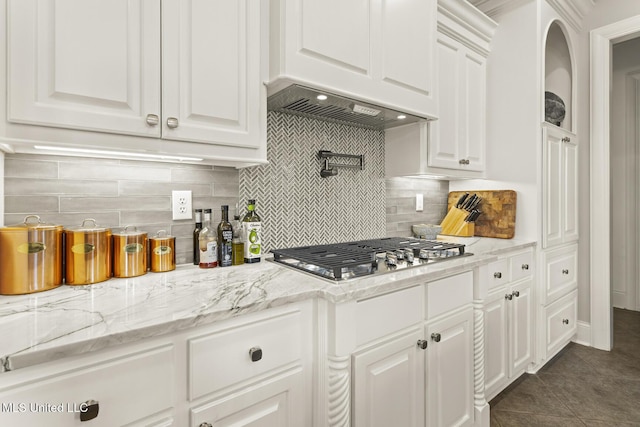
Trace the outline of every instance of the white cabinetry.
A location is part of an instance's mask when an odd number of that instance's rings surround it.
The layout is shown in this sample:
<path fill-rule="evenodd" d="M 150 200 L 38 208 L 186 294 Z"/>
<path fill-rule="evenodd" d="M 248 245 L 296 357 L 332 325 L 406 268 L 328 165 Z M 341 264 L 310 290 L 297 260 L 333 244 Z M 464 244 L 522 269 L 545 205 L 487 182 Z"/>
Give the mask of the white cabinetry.
<path fill-rule="evenodd" d="M 533 360 L 533 298 L 532 294 L 534 265 L 534 255 L 532 249 L 518 253 L 506 255 L 501 259 L 488 265 L 486 278 L 488 293 L 484 303 L 485 329 L 485 391 L 487 399 L 491 399 L 510 383 L 521 375 Z"/>
<path fill-rule="evenodd" d="M 465 177 L 481 177 L 485 169 L 486 121 L 486 63 L 489 52 L 491 37 L 497 25 L 493 21 L 466 2 L 446 0 L 438 2 L 438 29 L 435 46 L 436 81 L 435 94 L 438 103 L 439 119 L 428 123 L 417 123 L 387 130 L 386 135 L 386 176 L 395 176 L 432 174 Z"/>
<path fill-rule="evenodd" d="M 98 355 L 85 355 L 10 372 L 2 373 L 0 424 L 4 426 L 32 426 L 41 425 L 66 427 L 87 425 L 111 427 L 120 426 L 172 426 L 175 382 L 174 347 L 169 341 L 150 345 L 129 347 L 126 351 L 120 350 L 104 352 Z M 81 415 L 89 416 L 96 409 L 98 416 L 85 422 L 81 420 Z"/>
<path fill-rule="evenodd" d="M 270 91 L 276 91 L 294 82 L 382 105 L 424 117 L 437 116 L 437 106 L 433 95 L 434 87 L 433 53 L 436 29 L 436 1 L 411 0 L 400 2 L 383 2 L 368 0 L 346 3 L 339 0 L 273 0 L 271 4 L 270 63 Z"/>
<path fill-rule="evenodd" d="M 262 21 L 267 12 L 264 1 L 204 2 L 172 0 L 142 0 L 107 2 L 90 5 L 82 1 L 48 2 L 5 0 L 7 4 L 7 122 L 3 138 L 19 147 L 35 142 L 53 142 L 62 145 L 89 145 L 110 149 L 189 155 L 232 161 L 263 161 L 266 141 L 266 91 L 262 84 L 266 73 L 261 47 L 266 45 L 266 28 Z M 90 138 L 68 130 L 30 131 L 16 124 L 24 124 L 107 133 L 162 138 L 166 143 L 104 135 Z M 174 141 L 196 142 L 201 144 L 181 144 Z"/>
<path fill-rule="evenodd" d="M 548 124 L 543 124 L 543 176 L 544 184 L 543 217 L 543 247 L 547 248 L 561 244 L 574 242 L 578 240 L 578 202 L 577 198 L 578 188 L 578 165 L 577 140 L 576 136 L 567 131 Z"/>
<path fill-rule="evenodd" d="M 468 426 L 474 424 L 474 358 L 473 273 L 467 272 L 428 283 L 424 286 L 419 286 L 358 302 L 355 308 L 355 334 L 358 344 L 352 356 L 353 412 L 355 426 Z M 389 325 L 381 330 L 373 324 Z M 368 333 L 375 329 L 379 334 Z"/>

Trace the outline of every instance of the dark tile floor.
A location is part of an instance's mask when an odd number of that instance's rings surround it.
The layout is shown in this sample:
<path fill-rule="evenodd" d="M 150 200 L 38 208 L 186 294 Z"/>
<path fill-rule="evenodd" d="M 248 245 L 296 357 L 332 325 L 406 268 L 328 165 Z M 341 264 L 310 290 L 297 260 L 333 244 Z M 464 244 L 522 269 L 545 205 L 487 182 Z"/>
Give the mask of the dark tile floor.
<path fill-rule="evenodd" d="M 571 343 L 534 375 L 525 374 L 491 401 L 491 427 L 537 427 L 548 426 L 569 427 L 640 426 L 640 312 L 614 309 L 614 349 L 608 352 Z"/>

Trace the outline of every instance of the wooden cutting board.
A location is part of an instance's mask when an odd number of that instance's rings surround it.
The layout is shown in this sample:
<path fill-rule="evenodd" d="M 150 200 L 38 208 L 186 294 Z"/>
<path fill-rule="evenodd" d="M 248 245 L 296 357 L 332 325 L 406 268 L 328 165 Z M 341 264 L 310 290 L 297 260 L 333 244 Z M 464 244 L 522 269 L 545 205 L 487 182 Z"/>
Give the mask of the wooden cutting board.
<path fill-rule="evenodd" d="M 448 210 L 455 205 L 461 196 L 466 192 L 471 195 L 476 194 L 483 199 L 478 208 L 482 213 L 475 223 L 475 236 L 509 239 L 513 238 L 515 234 L 516 204 L 517 195 L 515 190 L 470 190 L 469 191 L 454 191 L 449 193 L 448 200 Z"/>

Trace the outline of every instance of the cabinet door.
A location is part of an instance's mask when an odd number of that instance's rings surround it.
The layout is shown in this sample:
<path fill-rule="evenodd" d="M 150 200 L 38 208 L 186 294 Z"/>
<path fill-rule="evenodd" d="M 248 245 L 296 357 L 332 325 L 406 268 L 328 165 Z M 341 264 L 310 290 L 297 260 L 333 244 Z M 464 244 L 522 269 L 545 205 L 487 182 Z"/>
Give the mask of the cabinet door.
<path fill-rule="evenodd" d="M 105 2 L 74 0 L 58 1 L 8 0 L 8 120 L 11 122 L 158 137 L 160 133 L 159 126 L 147 123 L 147 115 L 160 116 L 160 0 L 116 0 Z"/>
<path fill-rule="evenodd" d="M 562 243 L 563 201 L 563 170 L 562 166 L 563 148 L 562 135 L 552 131 L 547 127 L 543 132 L 544 137 L 543 174 L 544 185 L 543 216 L 543 247 L 549 247 Z"/>
<path fill-rule="evenodd" d="M 486 62 L 484 58 L 472 52 L 457 41 L 443 34 L 438 34 L 436 55 L 438 68 L 436 96 L 439 104 L 439 119 L 432 123 L 432 136 L 429 148 L 429 166 L 472 171 L 484 171 L 485 167 L 486 112 Z"/>
<path fill-rule="evenodd" d="M 199 427 L 205 423 L 217 427 L 287 427 L 308 425 L 305 408 L 308 406 L 304 399 L 303 377 L 301 369 L 297 369 L 262 382 L 259 386 L 244 388 L 238 392 L 192 409 L 190 415 L 190 427 Z"/>
<path fill-rule="evenodd" d="M 427 324 L 427 336 L 431 338 L 428 350 L 427 363 L 427 412 L 428 416 L 427 425 L 433 427 L 462 426 L 469 426 L 473 424 L 473 375 L 474 371 L 473 362 L 473 309 L 466 309 L 441 319 Z"/>
<path fill-rule="evenodd" d="M 227 1 L 217 0 L 162 0 L 162 81 L 163 85 L 162 102 L 162 137 L 168 139 L 247 147 L 258 147 L 266 125 L 266 115 L 264 111 L 266 91 L 262 84 L 264 80 L 260 45 L 263 38 L 261 20 L 261 10 L 264 2 L 252 0 Z"/>
<path fill-rule="evenodd" d="M 531 292 L 533 280 L 529 279 L 509 287 L 512 298 L 509 302 L 509 359 L 510 363 L 509 372 L 509 377 L 513 377 L 523 371 L 532 360 L 532 312 L 533 302 Z"/>
<path fill-rule="evenodd" d="M 576 137 L 571 136 L 563 143 L 563 188 L 564 192 L 563 205 L 563 222 L 562 226 L 563 238 L 564 243 L 574 242 L 578 240 L 578 202 L 577 198 L 578 192 L 578 149 Z"/>
<path fill-rule="evenodd" d="M 485 344 L 485 392 L 489 400 L 501 390 L 508 378 L 508 359 L 507 300 L 505 297 L 507 290 L 506 286 L 497 289 L 488 297 L 484 307 L 484 316 L 485 332 L 484 336 Z"/>
<path fill-rule="evenodd" d="M 353 356 L 353 382 L 354 394 L 353 423 L 355 427 L 424 426 L 424 402 L 425 378 L 424 374 L 425 352 L 417 346 L 417 341 L 424 338 L 421 330 L 415 330 L 374 348 Z"/>

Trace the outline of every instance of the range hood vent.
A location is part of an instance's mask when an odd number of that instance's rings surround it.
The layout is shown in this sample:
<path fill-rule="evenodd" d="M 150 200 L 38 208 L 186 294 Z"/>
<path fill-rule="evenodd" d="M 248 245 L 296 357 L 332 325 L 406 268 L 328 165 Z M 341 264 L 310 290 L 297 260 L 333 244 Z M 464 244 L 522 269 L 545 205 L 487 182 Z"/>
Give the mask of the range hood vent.
<path fill-rule="evenodd" d="M 381 130 L 420 121 L 426 119 L 417 116 L 408 114 L 322 91 L 294 84 L 270 96 L 267 105 L 269 110 L 303 116 L 343 124 L 377 130 Z"/>

